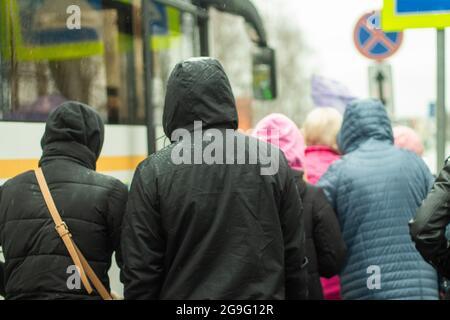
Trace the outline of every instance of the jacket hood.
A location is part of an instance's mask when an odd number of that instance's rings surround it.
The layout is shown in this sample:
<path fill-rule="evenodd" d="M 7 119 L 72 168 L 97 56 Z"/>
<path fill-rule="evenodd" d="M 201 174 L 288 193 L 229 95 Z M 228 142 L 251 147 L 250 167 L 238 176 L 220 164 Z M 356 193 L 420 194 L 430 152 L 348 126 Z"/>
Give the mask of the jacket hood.
<path fill-rule="evenodd" d="M 408 127 L 404 126 L 398 126 L 393 129 L 394 137 L 394 143 L 397 147 L 411 151 L 415 153 L 419 156 L 422 156 L 424 152 L 424 147 L 420 137 L 414 130 Z"/>
<path fill-rule="evenodd" d="M 90 107 L 81 103 L 71 101 L 62 104 L 50 114 L 46 124 L 45 132 L 41 141 L 41 146 L 44 151 L 39 165 L 54 159 L 67 159 L 75 161 L 88 168 L 95 170 L 97 160 L 100 155 L 104 140 L 104 124 L 99 114 Z"/>
<path fill-rule="evenodd" d="M 386 141 L 393 145 L 393 134 L 390 120 L 384 106 L 380 101 L 370 99 L 356 101 L 350 104 L 345 111 L 344 118 L 341 130 L 338 135 L 338 143 L 340 151 L 344 154 L 347 154 L 359 148 L 362 144 L 371 139 L 381 141 Z"/>
<path fill-rule="evenodd" d="M 286 157 L 291 168 L 298 171 L 303 170 L 305 161 L 305 144 L 304 139 L 294 122 L 287 117 L 281 114 L 271 114 L 260 121 L 256 126 L 252 135 L 264 141 L 274 145 L 282 150 Z"/>
<path fill-rule="evenodd" d="M 177 64 L 170 77 L 168 83 L 163 118 L 163 125 L 166 136 L 170 139 L 174 130 L 183 128 L 192 131 L 194 128 L 194 121 L 202 121 L 202 128 L 227 128 L 236 130 L 238 127 L 238 116 L 234 97 L 229 80 L 220 62 L 211 58 L 193 58 Z"/>

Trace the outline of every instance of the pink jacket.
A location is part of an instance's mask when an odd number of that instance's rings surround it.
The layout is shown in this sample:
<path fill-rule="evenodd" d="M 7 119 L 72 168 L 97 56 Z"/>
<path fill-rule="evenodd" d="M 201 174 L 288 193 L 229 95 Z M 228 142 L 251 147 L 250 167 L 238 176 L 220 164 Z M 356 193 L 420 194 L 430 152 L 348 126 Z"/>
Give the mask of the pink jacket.
<path fill-rule="evenodd" d="M 305 165 L 305 170 L 308 181 L 312 184 L 316 184 L 327 170 L 331 164 L 340 158 L 340 155 L 335 151 L 329 147 L 325 146 L 308 146 L 305 151 L 306 160 Z M 321 278 L 322 285 L 325 299 L 330 300 L 341 300 L 340 289 L 340 281 L 338 275 L 329 279 Z"/>
<path fill-rule="evenodd" d="M 319 181 L 322 176 L 328 169 L 331 164 L 337 160 L 340 159 L 340 155 L 335 151 L 329 147 L 325 146 L 308 146 L 305 151 L 305 170 L 307 177 L 309 183 L 315 184 Z"/>

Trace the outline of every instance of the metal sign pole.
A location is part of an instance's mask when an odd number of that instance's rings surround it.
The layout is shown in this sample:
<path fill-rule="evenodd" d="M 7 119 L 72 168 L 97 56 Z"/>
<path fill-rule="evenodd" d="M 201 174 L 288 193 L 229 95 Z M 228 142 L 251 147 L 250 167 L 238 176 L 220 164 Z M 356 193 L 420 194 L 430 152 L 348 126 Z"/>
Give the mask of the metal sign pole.
<path fill-rule="evenodd" d="M 446 84 L 445 73 L 446 68 L 445 63 L 445 29 L 437 29 L 437 98 L 436 105 L 437 147 L 437 172 L 439 172 L 443 166 L 444 160 L 446 157 L 446 101 L 445 88 Z"/>
<path fill-rule="evenodd" d="M 148 152 L 148 156 L 156 152 L 156 134 L 154 114 L 153 95 L 153 54 L 152 41 L 151 14 L 150 1 L 142 1 L 142 19 L 141 17 L 143 43 L 144 61 L 145 100 L 146 112 L 147 140 Z"/>

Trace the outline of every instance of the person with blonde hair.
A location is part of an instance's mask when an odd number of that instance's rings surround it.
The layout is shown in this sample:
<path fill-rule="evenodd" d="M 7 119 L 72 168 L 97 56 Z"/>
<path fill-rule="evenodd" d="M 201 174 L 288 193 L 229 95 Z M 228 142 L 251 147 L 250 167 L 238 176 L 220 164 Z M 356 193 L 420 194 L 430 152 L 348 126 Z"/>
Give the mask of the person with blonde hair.
<path fill-rule="evenodd" d="M 308 114 L 303 127 L 303 133 L 307 147 L 305 151 L 305 156 L 306 158 L 305 165 L 308 181 L 313 184 L 317 183 L 318 181 L 332 163 L 340 158 L 337 145 L 336 138 L 342 123 L 342 116 L 336 109 L 330 108 L 317 108 Z"/>
<path fill-rule="evenodd" d="M 338 150 L 336 137 L 341 127 L 342 121 L 342 115 L 336 109 L 330 108 L 317 108 L 308 114 L 303 127 L 303 133 L 307 147 L 305 150 L 305 171 L 308 182 L 312 184 L 316 184 L 327 170 L 331 164 L 340 158 Z M 329 279 L 323 278 L 321 280 L 325 299 L 330 300 L 340 300 L 340 284 L 339 277 L 336 276 Z"/>

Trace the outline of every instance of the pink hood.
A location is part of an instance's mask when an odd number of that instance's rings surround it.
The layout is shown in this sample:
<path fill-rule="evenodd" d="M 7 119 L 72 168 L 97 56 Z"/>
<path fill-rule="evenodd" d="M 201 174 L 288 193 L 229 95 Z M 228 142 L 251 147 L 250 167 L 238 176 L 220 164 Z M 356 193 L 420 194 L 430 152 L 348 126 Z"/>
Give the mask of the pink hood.
<path fill-rule="evenodd" d="M 253 136 L 276 146 L 282 150 L 286 157 L 291 168 L 298 171 L 303 171 L 305 160 L 305 145 L 303 137 L 294 122 L 287 117 L 281 114 L 271 114 L 260 121 L 256 126 L 253 132 Z"/>
<path fill-rule="evenodd" d="M 402 126 L 398 126 L 393 129 L 395 144 L 399 148 L 408 150 L 413 152 L 420 156 L 422 156 L 424 152 L 424 147 L 418 134 L 412 129 L 408 127 Z"/>
<path fill-rule="evenodd" d="M 340 155 L 336 151 L 329 147 L 325 146 L 310 146 L 306 148 L 305 155 L 306 159 L 305 166 L 305 170 L 308 180 L 311 184 L 315 184 L 319 181 L 322 176 L 328 169 L 331 164 L 337 160 L 340 159 Z"/>

